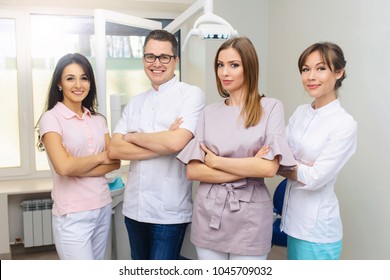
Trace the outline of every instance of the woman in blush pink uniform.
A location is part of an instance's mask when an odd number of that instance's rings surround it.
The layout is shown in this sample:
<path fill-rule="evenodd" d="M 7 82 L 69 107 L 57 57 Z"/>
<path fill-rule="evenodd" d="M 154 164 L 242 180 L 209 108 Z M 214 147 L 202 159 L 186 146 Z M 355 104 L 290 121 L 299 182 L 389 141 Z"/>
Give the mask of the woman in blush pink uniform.
<path fill-rule="evenodd" d="M 96 103 L 96 87 L 92 67 L 88 60 L 80 54 L 67 54 L 59 60 L 54 71 L 50 87 L 45 111 L 39 120 L 39 128 L 41 147 L 45 149 L 47 153 L 53 177 L 53 186 L 52 197 L 54 202 L 52 212 L 54 241 L 60 259 L 104 259 L 109 236 L 111 217 L 111 198 L 105 174 L 120 167 L 120 161 L 108 159 L 107 147 L 110 141 L 110 137 L 105 118 L 95 111 Z"/>
<path fill-rule="evenodd" d="M 283 104 L 278 99 L 261 96 L 258 89 L 259 71 L 258 59 L 254 46 L 248 38 L 242 37 L 229 40 L 222 44 L 216 55 L 214 64 L 219 94 L 225 99 L 221 101 L 207 106 L 201 114 L 194 138 L 177 157 L 187 165 L 187 175 L 189 179 L 200 181 L 194 205 L 191 237 L 191 241 L 195 244 L 199 259 L 266 259 L 271 247 L 273 212 L 272 200 L 264 181 L 265 177 L 273 177 L 281 166 L 291 167 L 296 164 L 286 142 Z"/>

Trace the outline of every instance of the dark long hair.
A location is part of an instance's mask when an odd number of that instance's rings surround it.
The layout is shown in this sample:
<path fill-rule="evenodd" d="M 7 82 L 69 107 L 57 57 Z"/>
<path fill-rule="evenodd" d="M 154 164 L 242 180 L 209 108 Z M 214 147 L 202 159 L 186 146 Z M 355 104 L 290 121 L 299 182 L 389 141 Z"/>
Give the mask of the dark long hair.
<path fill-rule="evenodd" d="M 90 111 L 92 115 L 98 114 L 96 110 L 98 105 L 97 98 L 97 92 L 96 85 L 93 68 L 88 59 L 84 55 L 77 53 L 69 53 L 60 58 L 55 68 L 50 84 L 47 98 L 45 106 L 43 112 L 51 110 L 58 102 L 62 102 L 64 98 L 62 89 L 60 92 L 59 86 L 64 69 L 69 65 L 74 63 L 80 65 L 84 71 L 90 83 L 90 89 L 88 94 L 82 102 L 82 106 L 86 108 Z M 44 150 L 43 144 L 41 142 L 39 130 L 38 131 L 38 149 L 42 151 Z M 35 129 L 38 129 L 40 117 L 35 127 Z"/>
<path fill-rule="evenodd" d="M 51 110 L 58 102 L 62 102 L 64 98 L 63 92 L 59 90 L 59 85 L 61 81 L 62 74 L 65 67 L 73 63 L 80 65 L 83 69 L 87 77 L 90 82 L 90 90 L 88 94 L 82 102 L 82 105 L 90 111 L 92 115 L 96 114 L 97 102 L 97 93 L 95 79 L 93 69 L 88 59 L 84 56 L 78 53 L 74 53 L 72 54 L 68 54 L 62 57 L 58 62 L 55 68 L 50 85 L 47 99 L 44 111 Z"/>

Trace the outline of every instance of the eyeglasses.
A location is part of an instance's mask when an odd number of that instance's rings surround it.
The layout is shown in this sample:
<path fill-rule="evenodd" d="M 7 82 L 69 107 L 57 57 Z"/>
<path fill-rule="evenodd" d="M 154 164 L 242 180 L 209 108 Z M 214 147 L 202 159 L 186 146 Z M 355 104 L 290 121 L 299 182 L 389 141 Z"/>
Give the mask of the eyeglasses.
<path fill-rule="evenodd" d="M 147 53 L 149 54 L 144 54 L 144 60 L 149 63 L 151 63 L 155 62 L 157 58 L 158 58 L 161 63 L 164 64 L 168 64 L 171 60 L 171 59 L 176 57 L 177 56 L 173 55 L 162 54 L 158 56 L 157 56 L 153 54 Z"/>

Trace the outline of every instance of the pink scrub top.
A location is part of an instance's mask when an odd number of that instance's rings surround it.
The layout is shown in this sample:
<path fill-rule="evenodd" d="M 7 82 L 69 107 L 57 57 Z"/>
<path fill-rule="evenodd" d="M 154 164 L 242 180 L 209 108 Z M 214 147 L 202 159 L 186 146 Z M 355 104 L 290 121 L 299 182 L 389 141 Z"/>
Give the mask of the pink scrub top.
<path fill-rule="evenodd" d="M 63 144 L 70 153 L 75 157 L 82 157 L 100 153 L 106 149 L 105 136 L 109 132 L 104 117 L 100 115 L 92 115 L 88 109 L 84 108 L 84 113 L 81 118 L 59 101 L 51 110 L 47 111 L 43 114 L 39 125 L 40 135 L 50 132 L 57 132 L 62 138 Z M 69 213 L 97 209 L 107 205 L 112 201 L 107 181 L 104 176 L 88 177 L 82 177 L 62 176 L 56 173 L 49 159 L 53 180 L 52 198 L 54 202 L 52 212 L 56 216 L 60 216 Z"/>

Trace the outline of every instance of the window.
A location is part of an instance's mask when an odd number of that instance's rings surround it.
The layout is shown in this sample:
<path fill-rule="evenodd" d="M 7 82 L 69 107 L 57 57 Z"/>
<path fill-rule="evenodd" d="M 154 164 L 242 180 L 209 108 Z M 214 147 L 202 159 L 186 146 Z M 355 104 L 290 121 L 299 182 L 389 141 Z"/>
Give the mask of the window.
<path fill-rule="evenodd" d="M 41 173 L 48 174 L 49 167 L 46 153 L 36 150 L 37 138 L 37 133 L 34 128 L 43 112 L 46 101 L 48 89 L 51 77 L 57 62 L 64 54 L 78 52 L 86 56 L 90 61 L 96 73 L 94 18 L 90 16 L 77 16 L 30 14 L 26 13 L 21 21 L 23 34 L 18 35 L 23 39 L 22 43 L 30 45 L 26 49 L 18 43 L 17 18 L 2 18 L 0 13 L 0 100 L 8 100 L 0 105 L 0 130 L 7 133 L 7 137 L 2 137 L 3 144 L 0 149 L 2 156 L 0 160 L 0 174 L 2 178 L 18 175 L 34 177 Z M 117 93 L 124 93 L 130 96 L 137 94 L 146 90 L 150 87 L 150 83 L 143 70 L 142 58 L 144 41 L 149 30 L 111 23 L 106 23 L 106 44 L 107 48 L 106 57 L 106 116 L 110 127 L 110 94 Z M 21 79 L 19 61 L 23 61 L 22 68 L 27 69 Z M 17 168 L 19 172 L 9 173 L 10 168 Z M 172 20 L 163 20 L 163 27 L 167 24 Z M 23 36 L 28 32 L 31 36 Z"/>
<path fill-rule="evenodd" d="M 81 53 L 90 59 L 91 63 L 93 63 L 91 56 L 93 45 L 93 17 L 87 17 L 62 16 L 40 15 L 31 15 L 31 48 L 32 70 L 33 101 L 34 113 L 34 125 L 37 123 L 44 109 L 51 77 L 58 60 L 65 54 L 78 52 Z M 35 149 L 35 163 L 37 171 L 44 170 L 49 170 L 49 167 L 46 154 Z M 35 144 L 37 144 L 37 135 L 35 138 Z"/>
<path fill-rule="evenodd" d="M 16 52 L 16 20 L 14 19 L 0 18 L 0 44 L 1 48 L 0 55 L 0 100 L 7 102 L 0 102 L 0 127 L 2 142 L 0 146 L 0 168 L 6 168 L 21 167 L 21 155 L 19 130 L 18 97 L 17 75 Z"/>

